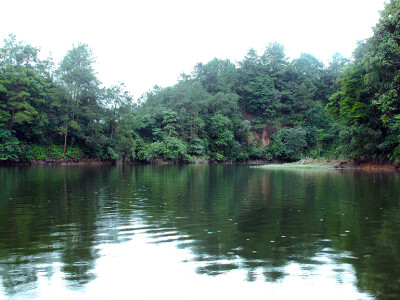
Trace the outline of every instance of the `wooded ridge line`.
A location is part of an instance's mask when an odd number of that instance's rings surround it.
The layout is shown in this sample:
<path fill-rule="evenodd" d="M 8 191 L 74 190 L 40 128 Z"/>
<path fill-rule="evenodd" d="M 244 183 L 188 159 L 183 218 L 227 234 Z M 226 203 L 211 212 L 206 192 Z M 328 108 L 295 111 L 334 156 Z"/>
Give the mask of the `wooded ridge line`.
<path fill-rule="evenodd" d="M 400 162 L 400 35 L 400 0 L 393 0 L 386 4 L 372 37 L 359 43 L 351 61 L 335 53 L 327 67 L 310 53 L 291 60 L 286 57 L 283 44 L 270 43 L 261 55 L 251 49 L 241 62 L 236 63 L 216 58 L 205 64 L 198 63 L 190 74 L 182 74 L 178 83 L 166 88 L 155 87 L 135 101 L 122 84 L 104 88 L 96 77 L 92 50 L 85 43 L 74 46 L 57 66 L 51 59 L 39 60 L 39 48 L 19 42 L 10 34 L 0 51 L 0 160 L 25 162 L 36 161 L 79 161 L 90 159 L 105 161 L 140 162 L 152 162 L 159 160 L 169 162 L 244 162 L 252 160 L 265 160 L 296 161 L 306 157 L 366 161 Z"/>

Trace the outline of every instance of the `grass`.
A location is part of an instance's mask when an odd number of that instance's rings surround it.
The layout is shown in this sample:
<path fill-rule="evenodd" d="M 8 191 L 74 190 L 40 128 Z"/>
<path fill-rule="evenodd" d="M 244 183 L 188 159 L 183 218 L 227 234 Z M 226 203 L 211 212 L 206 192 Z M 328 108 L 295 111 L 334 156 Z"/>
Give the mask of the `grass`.
<path fill-rule="evenodd" d="M 332 169 L 336 168 L 336 164 L 329 161 L 318 159 L 320 160 L 310 159 L 304 159 L 297 162 L 290 163 L 276 164 L 266 164 L 268 165 L 257 166 L 257 168 L 274 169 Z"/>
<path fill-rule="evenodd" d="M 367 162 L 362 164 L 356 164 L 353 162 L 344 160 L 326 159 L 316 159 L 306 158 L 308 159 L 303 159 L 297 162 L 290 163 L 274 164 L 269 164 L 265 165 L 257 166 L 257 168 L 266 169 L 283 170 L 318 170 L 349 169 L 366 171 L 370 172 L 393 171 L 400 170 L 399 165 L 392 163 Z"/>

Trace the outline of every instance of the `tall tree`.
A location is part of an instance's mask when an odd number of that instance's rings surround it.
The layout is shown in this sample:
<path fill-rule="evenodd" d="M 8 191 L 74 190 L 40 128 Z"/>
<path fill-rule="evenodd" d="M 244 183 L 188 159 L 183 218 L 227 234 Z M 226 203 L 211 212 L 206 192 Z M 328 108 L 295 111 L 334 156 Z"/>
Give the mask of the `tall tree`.
<path fill-rule="evenodd" d="M 203 86 L 209 93 L 214 94 L 221 92 L 232 92 L 237 80 L 236 72 L 236 68 L 234 64 L 228 60 L 223 60 L 215 58 L 206 64 L 198 63 L 195 67 L 193 74 L 196 79 L 200 81 Z"/>
<path fill-rule="evenodd" d="M 400 73 L 400 0 L 391 0 L 385 7 L 381 14 L 381 18 L 375 27 L 373 36 L 358 46 L 354 53 L 355 61 L 345 70 L 345 75 L 341 82 L 341 90 L 333 95 L 327 107 L 333 117 L 342 123 L 343 146 L 351 156 L 355 156 L 371 158 L 386 158 L 400 160 Z"/>
<path fill-rule="evenodd" d="M 267 118 L 272 118 L 276 116 L 276 113 L 279 109 L 280 105 L 279 98 L 276 92 L 272 78 L 268 74 L 268 67 L 262 63 L 260 58 L 256 52 L 251 48 L 244 60 L 239 63 L 240 68 L 239 71 L 239 81 L 237 90 L 240 97 L 240 106 L 246 111 L 252 114 Z"/>
<path fill-rule="evenodd" d="M 106 117 L 109 124 L 109 136 L 112 140 L 114 135 L 116 126 L 118 122 L 123 116 L 123 112 L 126 108 L 126 106 L 131 104 L 133 97 L 128 91 L 124 90 L 124 83 L 119 83 L 118 85 L 114 85 L 110 87 L 102 89 L 102 105 L 108 109 L 108 113 Z"/>
<path fill-rule="evenodd" d="M 381 14 L 380 22 L 374 27 L 374 35 L 368 40 L 368 51 L 364 60 L 366 70 L 368 73 L 366 79 L 370 85 L 377 89 L 374 99 L 374 104 L 381 110 L 382 114 L 381 119 L 386 126 L 400 124 L 400 0 L 391 0 L 385 7 Z"/>
<path fill-rule="evenodd" d="M 4 40 L 4 47 L 0 49 L 0 125 L 6 126 L 9 130 L 13 130 L 19 138 L 32 141 L 43 133 L 41 128 L 47 121 L 47 117 L 45 105 L 45 100 L 51 88 L 50 80 L 44 77 L 41 71 L 44 70 L 44 64 L 38 58 L 39 49 L 35 47 L 16 41 L 15 35 L 10 35 L 9 38 Z"/>
<path fill-rule="evenodd" d="M 284 89 L 285 84 L 284 79 L 284 74 L 285 70 L 288 65 L 288 59 L 285 54 L 284 50 L 284 46 L 278 43 L 274 42 L 269 44 L 263 54 L 260 58 L 261 63 L 266 66 L 268 75 L 273 79 L 275 89 L 279 91 L 285 90 Z"/>
<path fill-rule="evenodd" d="M 61 62 L 58 69 L 60 81 L 66 89 L 68 93 L 68 97 L 65 99 L 63 123 L 60 127 L 60 131 L 64 136 L 63 156 L 65 154 L 67 142 L 68 134 L 72 129 L 78 137 L 82 137 L 82 129 L 78 122 L 86 106 L 90 105 L 92 100 L 96 93 L 99 83 L 96 76 L 93 65 L 95 62 L 93 55 L 87 44 L 79 44 L 69 51 Z"/>

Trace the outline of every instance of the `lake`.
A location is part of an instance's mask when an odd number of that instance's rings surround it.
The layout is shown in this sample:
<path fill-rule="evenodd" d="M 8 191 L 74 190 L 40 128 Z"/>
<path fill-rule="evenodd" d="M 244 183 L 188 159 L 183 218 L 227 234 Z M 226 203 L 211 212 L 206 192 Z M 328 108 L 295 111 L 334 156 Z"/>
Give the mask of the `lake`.
<path fill-rule="evenodd" d="M 60 166 L 0 168 L 0 298 L 11 299 L 282 299 L 398 299 L 400 295 L 400 178 L 398 173 L 369 173 L 346 170 L 270 170 L 241 165 L 182 165 L 166 166 L 140 165 L 139 166 Z"/>

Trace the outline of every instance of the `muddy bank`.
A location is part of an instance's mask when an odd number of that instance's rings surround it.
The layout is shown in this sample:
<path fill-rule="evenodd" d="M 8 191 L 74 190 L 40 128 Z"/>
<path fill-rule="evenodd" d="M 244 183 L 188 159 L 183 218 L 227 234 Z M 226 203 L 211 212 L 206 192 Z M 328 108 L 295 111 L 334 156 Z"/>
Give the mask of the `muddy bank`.
<path fill-rule="evenodd" d="M 399 171 L 400 163 L 396 162 L 389 162 L 369 161 L 360 162 L 356 161 L 351 161 L 346 164 L 343 164 L 344 167 L 367 171 Z"/>

